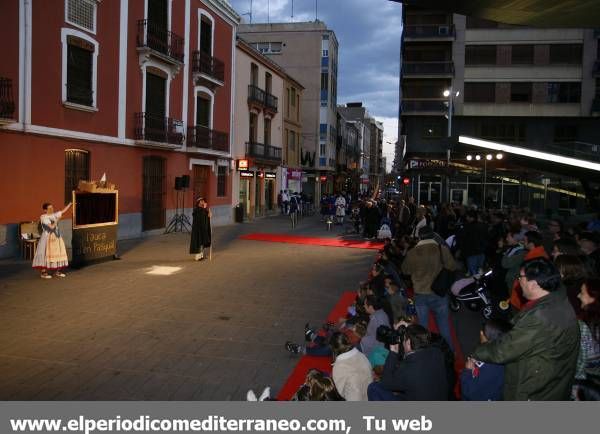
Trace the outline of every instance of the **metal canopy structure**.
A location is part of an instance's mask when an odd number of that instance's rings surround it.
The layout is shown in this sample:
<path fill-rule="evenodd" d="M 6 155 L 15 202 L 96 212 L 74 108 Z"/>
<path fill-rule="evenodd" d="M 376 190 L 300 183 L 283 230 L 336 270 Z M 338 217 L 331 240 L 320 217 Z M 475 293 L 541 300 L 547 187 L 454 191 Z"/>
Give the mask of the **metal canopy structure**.
<path fill-rule="evenodd" d="M 549 28 L 553 27 L 568 28 L 600 28 L 600 0 L 595 0 L 389 0 L 395 2 L 426 9 L 433 9 L 451 13 L 455 13 L 509 24 Z"/>

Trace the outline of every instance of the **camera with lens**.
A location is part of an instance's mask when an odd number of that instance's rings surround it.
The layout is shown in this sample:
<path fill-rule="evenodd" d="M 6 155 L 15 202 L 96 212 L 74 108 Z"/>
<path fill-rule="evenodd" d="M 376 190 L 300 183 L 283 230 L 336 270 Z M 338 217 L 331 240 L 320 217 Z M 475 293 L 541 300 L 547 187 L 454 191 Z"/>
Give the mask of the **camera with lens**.
<path fill-rule="evenodd" d="M 403 344 L 406 328 L 403 324 L 396 330 L 390 327 L 384 325 L 380 325 L 376 331 L 376 337 L 377 341 L 384 343 L 386 345 L 390 345 Z"/>

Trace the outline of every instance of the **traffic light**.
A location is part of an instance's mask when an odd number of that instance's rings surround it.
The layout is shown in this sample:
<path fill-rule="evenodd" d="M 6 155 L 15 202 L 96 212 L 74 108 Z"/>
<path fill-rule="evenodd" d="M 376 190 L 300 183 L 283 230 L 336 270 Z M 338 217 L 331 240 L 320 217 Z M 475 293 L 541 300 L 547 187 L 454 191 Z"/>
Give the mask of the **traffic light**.
<path fill-rule="evenodd" d="M 402 181 L 405 186 L 406 186 L 410 183 L 410 179 L 406 177 L 405 179 L 404 177 Z"/>

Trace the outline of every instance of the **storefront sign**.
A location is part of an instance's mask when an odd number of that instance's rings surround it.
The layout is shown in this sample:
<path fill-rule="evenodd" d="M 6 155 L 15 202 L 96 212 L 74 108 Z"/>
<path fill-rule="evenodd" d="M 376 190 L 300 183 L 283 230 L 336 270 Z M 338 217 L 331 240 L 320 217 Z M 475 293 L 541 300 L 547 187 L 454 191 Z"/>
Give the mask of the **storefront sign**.
<path fill-rule="evenodd" d="M 301 180 L 302 178 L 302 170 L 290 168 L 288 168 L 287 171 L 287 176 L 289 180 Z"/>
<path fill-rule="evenodd" d="M 443 161 L 437 160 L 424 160 L 410 159 L 407 164 L 407 169 L 418 169 L 441 168 L 445 168 L 447 164 Z"/>
<path fill-rule="evenodd" d="M 238 170 L 247 170 L 249 167 L 249 161 L 246 159 L 241 159 L 239 160 L 238 161 Z"/>
<path fill-rule="evenodd" d="M 276 179 L 276 173 L 271 173 L 267 172 L 264 174 L 266 179 Z"/>
<path fill-rule="evenodd" d="M 249 171 L 245 170 L 239 172 L 241 178 L 254 178 L 254 172 Z"/>
<path fill-rule="evenodd" d="M 264 172 L 257 172 L 258 178 L 262 178 L 260 179 L 264 178 Z"/>

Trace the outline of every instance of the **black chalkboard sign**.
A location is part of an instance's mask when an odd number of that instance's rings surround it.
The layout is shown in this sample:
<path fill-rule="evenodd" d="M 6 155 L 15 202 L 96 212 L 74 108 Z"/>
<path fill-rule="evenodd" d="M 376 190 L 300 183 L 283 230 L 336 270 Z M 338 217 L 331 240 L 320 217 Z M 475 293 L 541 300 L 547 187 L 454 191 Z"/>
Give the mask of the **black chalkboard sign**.
<path fill-rule="evenodd" d="M 74 228 L 72 239 L 72 263 L 75 265 L 82 265 L 88 262 L 112 257 L 116 254 L 117 246 L 117 224 L 83 228 Z"/>

